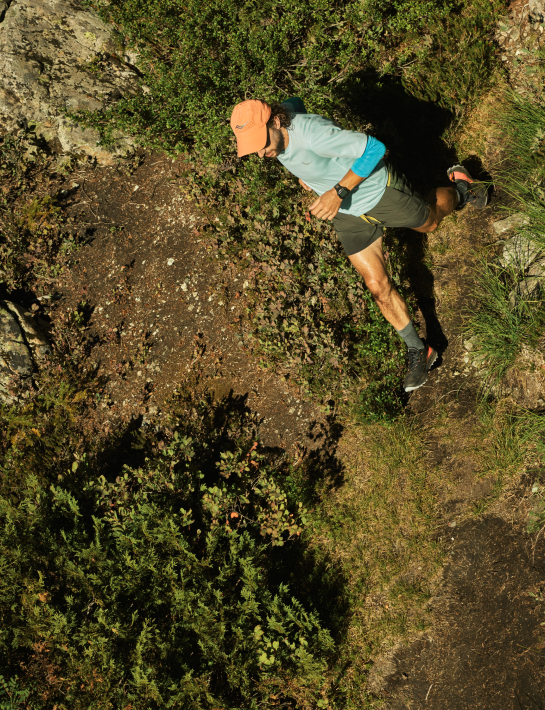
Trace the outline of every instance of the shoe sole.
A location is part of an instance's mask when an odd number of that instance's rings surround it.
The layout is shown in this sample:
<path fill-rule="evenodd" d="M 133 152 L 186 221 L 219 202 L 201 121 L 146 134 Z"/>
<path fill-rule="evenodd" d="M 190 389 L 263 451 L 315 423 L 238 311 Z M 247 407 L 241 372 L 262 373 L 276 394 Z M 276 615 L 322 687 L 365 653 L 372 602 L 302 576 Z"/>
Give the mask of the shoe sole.
<path fill-rule="evenodd" d="M 411 392 L 419 388 L 424 385 L 427 381 L 428 377 L 428 373 L 431 368 L 435 363 L 439 354 L 433 349 L 431 354 L 429 359 L 428 359 L 426 372 L 424 373 L 422 381 L 418 384 L 411 387 L 405 388 L 405 392 Z"/>
<path fill-rule="evenodd" d="M 455 165 L 447 170 L 447 174 L 451 182 L 456 182 L 457 179 L 453 179 L 451 176 L 454 172 L 458 172 L 462 173 L 465 177 L 467 182 L 471 184 L 478 182 L 473 179 L 469 174 L 467 170 L 460 165 Z M 488 188 L 485 188 L 484 197 L 484 204 L 477 204 L 469 202 L 463 206 L 470 205 L 477 209 L 484 209 L 487 205 L 489 201 L 489 192 Z"/>

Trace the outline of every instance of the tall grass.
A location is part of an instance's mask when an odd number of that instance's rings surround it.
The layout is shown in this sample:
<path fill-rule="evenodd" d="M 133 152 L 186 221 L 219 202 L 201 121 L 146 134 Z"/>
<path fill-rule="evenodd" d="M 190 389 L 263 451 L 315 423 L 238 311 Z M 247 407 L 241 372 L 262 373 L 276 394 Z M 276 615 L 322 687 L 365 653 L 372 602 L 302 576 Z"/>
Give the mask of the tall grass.
<path fill-rule="evenodd" d="M 545 249 L 545 105 L 523 98 L 514 92 L 509 92 L 503 112 L 498 116 L 498 123 L 504 136 L 507 155 L 504 169 L 501 174 L 502 187 L 511 195 L 519 209 L 526 213 L 529 218 L 529 224 L 521 230 Z"/>
<path fill-rule="evenodd" d="M 545 326 L 545 314 L 543 297 L 538 293 L 525 298 L 514 291 L 524 274 L 515 266 L 501 268 L 482 259 L 477 269 L 476 281 L 471 300 L 467 330 L 471 336 L 472 348 L 471 352 L 475 363 L 484 375 L 488 386 L 493 386 L 499 382 L 514 362 L 523 345 L 536 348 Z"/>
<path fill-rule="evenodd" d="M 426 460 L 427 447 L 419 420 L 401 417 L 389 425 L 370 424 L 356 427 L 344 437 L 342 456 L 345 467 L 345 484 L 328 496 L 314 513 L 313 536 L 315 545 L 341 564 L 348 578 L 351 597 L 351 615 L 340 657 L 340 665 L 346 664 L 345 670 L 339 672 L 339 686 L 347 698 L 347 707 L 364 708 L 370 700 L 368 680 L 370 661 L 401 640 L 408 641 L 430 624 L 428 604 L 433 588 L 433 579 L 442 561 L 442 553 L 434 538 L 438 518 L 433 481 Z"/>
<path fill-rule="evenodd" d="M 517 288 L 524 276 L 525 264 L 512 264 L 505 269 L 482 260 L 479 266 L 469 314 L 468 330 L 473 342 L 473 352 L 488 384 L 497 384 L 515 360 L 522 346 L 535 348 L 543 334 L 545 323 L 543 288 L 526 295 Z M 509 211 L 521 211 L 527 218 L 526 224 L 517 229 L 518 234 L 533 241 L 540 248 L 545 249 L 545 106 L 522 97 L 514 92 L 509 92 L 497 120 L 503 136 L 506 154 L 503 168 L 500 172 L 498 183 L 513 199 Z"/>

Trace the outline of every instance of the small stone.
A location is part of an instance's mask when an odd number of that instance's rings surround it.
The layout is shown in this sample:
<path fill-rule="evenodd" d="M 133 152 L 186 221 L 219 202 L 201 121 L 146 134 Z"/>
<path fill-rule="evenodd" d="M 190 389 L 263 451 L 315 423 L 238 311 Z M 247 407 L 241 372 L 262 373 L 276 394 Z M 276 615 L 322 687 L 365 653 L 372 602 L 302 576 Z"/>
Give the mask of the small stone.
<path fill-rule="evenodd" d="M 541 278 L 545 280 L 545 259 L 541 259 L 530 266 L 528 270 L 528 276 L 532 276 Z"/>
<path fill-rule="evenodd" d="M 505 267 L 516 267 L 521 271 L 525 271 L 531 263 L 535 260 L 539 253 L 540 249 L 533 240 L 526 236 L 518 234 L 514 236 L 505 243 L 502 255 L 499 260 L 501 265 Z"/>
<path fill-rule="evenodd" d="M 453 528 L 456 527 L 456 522 L 454 521 L 449 523 L 449 527 Z"/>
<path fill-rule="evenodd" d="M 543 285 L 543 277 L 528 277 L 521 280 L 515 288 L 509 293 L 509 299 L 510 307 L 513 309 L 520 300 L 527 301 L 533 297 Z"/>
<path fill-rule="evenodd" d="M 169 258 L 167 261 L 167 265 L 170 266 L 175 262 L 174 258 Z"/>
<path fill-rule="evenodd" d="M 504 219 L 494 222 L 492 226 L 494 231 L 497 235 L 501 235 L 506 232 L 514 228 L 528 224 L 529 221 L 526 215 L 520 213 L 516 213 Z M 502 56 L 502 60 L 507 60 L 507 56 Z"/>

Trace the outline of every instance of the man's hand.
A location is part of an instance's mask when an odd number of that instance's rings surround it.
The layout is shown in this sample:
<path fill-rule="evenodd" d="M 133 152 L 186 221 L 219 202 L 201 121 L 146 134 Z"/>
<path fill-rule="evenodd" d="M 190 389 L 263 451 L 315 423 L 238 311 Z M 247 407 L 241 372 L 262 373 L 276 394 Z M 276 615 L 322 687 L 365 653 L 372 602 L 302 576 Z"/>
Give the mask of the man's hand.
<path fill-rule="evenodd" d="M 342 203 L 342 199 L 337 194 L 334 188 L 332 188 L 319 197 L 309 208 L 310 212 L 318 218 L 332 220 L 336 215 Z"/>
<path fill-rule="evenodd" d="M 311 188 L 299 178 L 299 183 L 303 188 L 304 190 L 308 191 L 312 191 L 312 188 Z"/>

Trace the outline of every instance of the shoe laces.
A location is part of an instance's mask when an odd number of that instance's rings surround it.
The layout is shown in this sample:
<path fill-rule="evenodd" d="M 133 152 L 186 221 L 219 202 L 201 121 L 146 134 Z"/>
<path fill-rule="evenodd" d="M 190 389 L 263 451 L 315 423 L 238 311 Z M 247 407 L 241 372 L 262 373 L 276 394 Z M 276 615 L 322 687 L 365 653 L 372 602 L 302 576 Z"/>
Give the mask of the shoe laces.
<path fill-rule="evenodd" d="M 426 352 L 425 348 L 424 350 L 414 348 L 410 348 L 407 352 L 407 362 L 409 373 L 413 371 L 420 365 L 422 353 Z"/>

